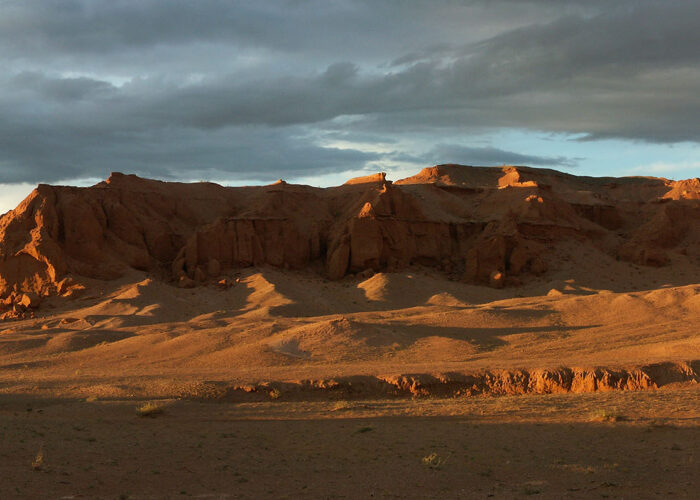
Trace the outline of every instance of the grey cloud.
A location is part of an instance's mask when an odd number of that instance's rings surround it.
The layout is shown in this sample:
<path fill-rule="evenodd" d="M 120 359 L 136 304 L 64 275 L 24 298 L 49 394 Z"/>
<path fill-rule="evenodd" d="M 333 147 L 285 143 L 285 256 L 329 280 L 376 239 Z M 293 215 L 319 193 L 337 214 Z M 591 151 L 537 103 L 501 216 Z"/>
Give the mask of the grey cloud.
<path fill-rule="evenodd" d="M 2 4 L 3 14 L 0 25 L 5 40 L 12 38 L 19 41 L 20 53 L 27 54 L 38 51 L 81 53 L 104 53 L 131 47 L 146 47 L 158 44 L 178 44 L 193 40 L 243 39 L 256 33 L 261 38 L 265 38 L 265 32 L 282 25 L 282 12 L 278 9 L 254 9 L 249 2 L 225 2 L 214 0 L 201 0 L 195 3 L 179 0 L 164 2 L 149 0 L 117 0 L 105 2 L 96 2 L 76 0 L 58 0 L 50 2 L 36 2 L 12 1 Z"/>
<path fill-rule="evenodd" d="M 695 47 L 700 46 L 700 4 L 672 3 L 629 11 L 616 11 L 591 17 L 573 17 L 520 29 L 485 41 L 453 54 L 451 59 L 422 60 L 400 70 L 384 74 L 362 73 L 350 62 L 332 66 L 319 76 L 276 79 L 236 85 L 225 79 L 203 88 L 190 88 L 176 96 L 197 126 L 210 126 L 247 121 L 272 125 L 321 122 L 342 115 L 376 115 L 398 127 L 404 126 L 403 115 L 414 113 L 418 117 L 430 117 L 428 125 L 497 127 L 504 126 L 589 134 L 594 137 L 622 137 L 658 141 L 699 140 L 700 130 L 692 116 L 700 110 L 698 56 Z M 205 101 L 218 93 L 216 113 L 207 116 Z M 175 119 L 188 120 L 181 115 Z"/>
<path fill-rule="evenodd" d="M 405 54 L 395 59 L 388 64 L 389 67 L 393 67 L 410 64 L 413 64 L 417 62 L 429 60 L 437 56 L 440 57 L 446 55 L 455 50 L 453 46 L 447 43 L 440 43 L 422 49 L 420 50 Z"/>
<path fill-rule="evenodd" d="M 35 92 L 41 96 L 58 101 L 71 101 L 104 96 L 116 90 L 114 86 L 107 82 L 85 77 L 67 78 L 51 78 L 39 72 L 22 72 L 12 77 L 9 84 L 17 91 L 31 91 Z"/>
<path fill-rule="evenodd" d="M 0 183 L 101 176 L 113 169 L 174 178 L 187 175 L 268 180 L 280 176 L 302 176 L 361 168 L 369 162 L 388 159 L 380 154 L 320 147 L 319 139 L 391 144 L 418 135 L 423 141 L 444 142 L 443 137 L 508 128 L 580 134 L 587 140 L 616 137 L 659 142 L 700 141 L 700 55 L 700 3 L 672 1 L 576 2 L 493 2 L 336 0 L 259 2 L 121 0 L 101 1 L 60 0 L 55 2 L 0 2 L 0 59 L 5 73 L 0 78 Z M 553 156 L 532 156 L 489 148 L 442 145 L 431 150 L 428 162 L 515 163 L 569 167 L 577 160 Z"/>
<path fill-rule="evenodd" d="M 700 83 L 700 70 L 684 69 L 670 82 L 669 73 L 652 72 L 632 88 L 617 79 L 607 79 L 588 86 L 551 81 L 523 88 L 505 88 L 510 84 L 479 82 L 467 86 L 466 68 L 444 67 L 430 63 L 418 63 L 403 71 L 375 77 L 359 75 L 357 66 L 341 62 L 315 76 L 278 78 L 250 83 L 237 81 L 233 75 L 204 80 L 194 84 L 180 85 L 156 78 L 142 79 L 117 90 L 108 83 L 85 79 L 51 79 L 44 76 L 21 88 L 22 93 L 34 91 L 37 103 L 43 98 L 70 101 L 80 98 L 85 100 L 78 109 L 69 101 L 50 111 L 58 123 L 70 123 L 77 118 L 92 125 L 134 129 L 154 127 L 179 126 L 210 129 L 234 125 L 261 124 L 272 126 L 324 122 L 340 116 L 354 115 L 361 118 L 352 126 L 369 129 L 376 127 L 399 130 L 432 127 L 482 128 L 487 127 L 516 127 L 586 134 L 596 137 L 625 137 L 663 141 L 698 140 L 697 112 L 700 108 L 700 96 L 695 91 Z M 21 115 L 23 106 L 13 98 L 15 110 L 5 116 Z"/>
<path fill-rule="evenodd" d="M 11 59 L 32 58 L 46 60 L 65 57 L 78 64 L 88 59 L 93 63 L 106 56 L 113 59 L 128 51 L 130 58 L 142 58 L 146 52 L 165 47 L 173 48 L 175 57 L 182 48 L 202 44 L 200 56 L 204 56 L 217 44 L 235 45 L 236 51 L 255 48 L 287 54 L 312 54 L 318 59 L 332 52 L 334 60 L 340 53 L 360 56 L 364 59 L 387 56 L 394 58 L 396 52 L 409 47 L 420 51 L 423 45 L 441 43 L 444 36 L 458 37 L 467 40 L 479 35 L 477 26 L 465 32 L 461 20 L 467 15 L 492 17 L 488 9 L 450 0 L 418 1 L 407 2 L 393 1 L 374 2 L 346 0 L 312 0 L 301 2 L 294 0 L 251 2 L 247 0 L 199 0 L 195 2 L 183 0 L 67 0 L 28 2 L 20 0 L 5 0 L 0 7 L 0 48 L 5 47 L 4 56 Z M 187 61 L 196 66 L 202 62 L 201 58 Z M 440 31 L 434 31 L 434 26 L 440 26 Z"/>
<path fill-rule="evenodd" d="M 360 130 L 350 130 L 344 125 L 335 125 L 340 128 L 334 129 L 332 123 L 324 123 L 324 129 L 318 132 L 319 139 L 326 141 L 343 141 L 353 143 L 361 143 L 387 145 L 397 143 L 398 139 L 393 136 L 385 134 L 378 134 L 374 132 L 364 132 Z"/>
<path fill-rule="evenodd" d="M 149 177 L 169 179 L 212 179 L 221 180 L 270 181 L 281 177 L 291 178 L 330 174 L 361 168 L 368 162 L 380 159 L 382 155 L 355 150 L 318 146 L 304 137 L 307 132 L 300 128 L 230 127 L 204 131 L 178 127 L 154 128 L 140 128 L 97 126 L 63 126 L 59 123 L 45 122 L 40 124 L 14 124 L 9 128 L 0 122 L 0 151 L 4 152 L 0 165 L 0 183 L 39 182 L 55 182 L 88 177 L 106 178 L 110 171 L 123 171 Z"/>
<path fill-rule="evenodd" d="M 430 164 L 441 163 L 453 163 L 488 166 L 495 165 L 512 165 L 549 166 L 570 168 L 575 167 L 580 159 L 571 158 L 560 156 L 555 157 L 523 154 L 491 147 L 471 147 L 453 144 L 439 144 L 423 156 Z"/>

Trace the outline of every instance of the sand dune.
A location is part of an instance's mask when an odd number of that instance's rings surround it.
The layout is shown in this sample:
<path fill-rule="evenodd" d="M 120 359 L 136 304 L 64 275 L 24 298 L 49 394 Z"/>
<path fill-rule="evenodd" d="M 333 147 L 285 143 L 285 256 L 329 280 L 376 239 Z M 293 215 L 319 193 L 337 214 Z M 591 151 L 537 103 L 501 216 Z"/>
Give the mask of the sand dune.
<path fill-rule="evenodd" d="M 699 358 L 700 340 L 698 333 L 700 285 L 695 284 L 647 290 L 619 292 L 582 289 L 573 282 L 538 282 L 515 289 L 498 289 L 452 282 L 426 268 L 404 273 L 379 273 L 367 279 L 330 282 L 309 271 L 282 271 L 271 268 L 242 270 L 239 283 L 225 290 L 215 285 L 183 289 L 146 278 L 142 272 L 131 273 L 132 284 L 105 283 L 97 294 L 77 299 L 48 298 L 34 319 L 5 323 L 0 339 L 3 391 L 22 390 L 30 380 L 36 390 L 52 392 L 66 380 L 81 381 L 72 390 L 84 395 L 106 382 L 125 387 L 116 393 L 176 395 L 187 378 L 188 387 L 205 380 L 218 380 L 231 386 L 268 381 L 344 378 L 360 374 L 378 376 L 406 373 L 437 374 L 447 372 L 474 373 L 492 369 L 511 370 L 566 367 L 630 367 L 667 362 L 685 362 Z M 544 290 L 558 290 L 557 294 L 538 295 Z"/>

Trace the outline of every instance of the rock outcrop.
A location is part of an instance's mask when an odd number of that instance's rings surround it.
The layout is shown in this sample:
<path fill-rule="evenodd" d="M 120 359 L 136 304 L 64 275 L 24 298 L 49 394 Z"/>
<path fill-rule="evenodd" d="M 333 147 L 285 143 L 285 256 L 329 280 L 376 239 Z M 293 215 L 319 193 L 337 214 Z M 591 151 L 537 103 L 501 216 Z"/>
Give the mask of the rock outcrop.
<path fill-rule="evenodd" d="M 696 383 L 700 381 L 699 362 L 696 360 L 676 363 L 666 362 L 633 367 L 604 367 L 582 368 L 561 367 L 548 369 L 483 371 L 474 373 L 464 373 L 456 372 L 431 374 L 425 373 L 382 376 L 354 376 L 331 379 L 294 381 L 290 382 L 265 382 L 240 386 L 235 385 L 204 383 L 192 393 L 184 393 L 183 397 L 193 397 L 239 401 L 270 399 L 272 393 L 276 399 L 291 400 L 307 400 L 332 397 L 344 398 L 429 397 L 442 397 L 459 398 L 483 395 L 496 396 L 508 395 L 632 391 L 655 389 L 671 383 Z"/>
<path fill-rule="evenodd" d="M 226 270 L 238 267 L 268 265 L 294 269 L 313 266 L 332 280 L 367 270 L 392 272 L 416 263 L 437 268 L 456 279 L 498 287 L 516 284 L 529 275 L 545 274 L 551 263 L 551 248 L 566 240 L 596 246 L 614 256 L 642 265 L 663 266 L 677 258 L 700 259 L 700 180 L 677 181 L 652 178 L 604 178 L 578 177 L 551 170 L 522 167 L 474 167 L 442 165 L 425 169 L 415 176 L 392 183 L 382 173 L 354 179 L 341 186 L 323 189 L 280 182 L 260 187 L 224 187 L 209 183 L 168 183 L 115 173 L 108 180 L 87 188 L 40 185 L 14 210 L 0 217 L 0 313 L 13 318 L 32 310 L 41 296 L 70 293 L 83 277 L 110 280 L 132 268 L 148 271 L 157 277 L 186 287 L 217 278 Z"/>

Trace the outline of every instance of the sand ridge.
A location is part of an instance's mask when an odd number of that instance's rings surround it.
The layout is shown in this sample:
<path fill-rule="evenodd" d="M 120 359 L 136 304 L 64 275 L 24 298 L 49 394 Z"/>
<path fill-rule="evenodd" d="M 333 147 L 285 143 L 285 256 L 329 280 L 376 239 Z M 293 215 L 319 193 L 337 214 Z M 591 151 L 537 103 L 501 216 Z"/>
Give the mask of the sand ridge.
<path fill-rule="evenodd" d="M 700 314 L 700 285 L 692 284 L 637 290 L 593 290 L 574 281 L 537 281 L 516 291 L 453 282 L 427 268 L 403 273 L 379 273 L 367 278 L 330 282 L 309 271 L 285 271 L 269 268 L 237 271 L 239 283 L 224 289 L 214 284 L 187 290 L 149 278 L 136 270 L 120 280 L 90 283 L 91 296 L 47 299 L 33 319 L 4 323 L 0 338 L 3 392 L 31 391 L 52 394 L 58 391 L 86 397 L 95 392 L 102 396 L 122 397 L 153 392 L 162 396 L 195 395 L 200 384 L 212 380 L 230 387 L 309 379 L 322 381 L 359 375 L 384 378 L 416 373 L 428 378 L 449 372 L 473 377 L 486 370 L 504 370 L 510 373 L 536 369 L 625 370 L 630 373 L 656 363 L 674 363 L 679 366 L 699 358 L 698 318 Z M 649 381 L 629 388 L 654 387 L 663 383 L 645 376 Z M 693 364 L 685 380 L 695 380 L 697 368 Z M 640 276 L 640 280 L 651 284 L 654 276 Z"/>

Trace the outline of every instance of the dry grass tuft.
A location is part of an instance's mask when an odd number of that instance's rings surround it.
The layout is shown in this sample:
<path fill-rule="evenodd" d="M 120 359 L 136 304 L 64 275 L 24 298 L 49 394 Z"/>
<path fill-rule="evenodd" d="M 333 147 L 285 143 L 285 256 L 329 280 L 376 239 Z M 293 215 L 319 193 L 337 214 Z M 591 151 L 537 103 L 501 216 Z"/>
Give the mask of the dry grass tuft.
<path fill-rule="evenodd" d="M 432 453 L 422 458 L 422 463 L 423 465 L 432 469 L 440 469 L 447 461 L 447 457 L 443 457 L 439 456 L 436 452 L 432 452 Z"/>
<path fill-rule="evenodd" d="M 41 470 L 45 458 L 44 454 L 43 447 L 41 447 L 36 456 L 32 462 L 32 466 L 33 470 L 37 471 Z"/>
<path fill-rule="evenodd" d="M 616 422 L 627 421 L 630 419 L 623 414 L 618 413 L 616 409 L 601 409 L 593 413 L 590 420 L 596 422 Z"/>
<path fill-rule="evenodd" d="M 339 411 L 350 410 L 354 407 L 353 406 L 350 402 L 346 401 L 339 401 L 335 403 L 331 409 L 331 411 Z"/>
<path fill-rule="evenodd" d="M 160 415 L 164 413 L 164 406 L 155 402 L 148 402 L 136 408 L 136 412 L 138 416 L 143 417 L 154 417 Z"/>

